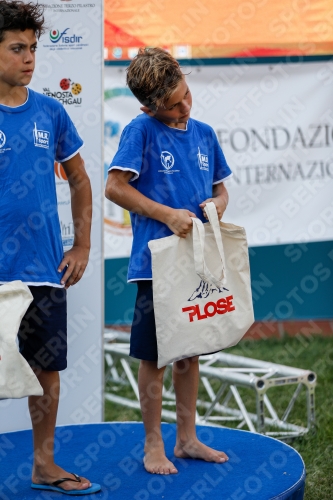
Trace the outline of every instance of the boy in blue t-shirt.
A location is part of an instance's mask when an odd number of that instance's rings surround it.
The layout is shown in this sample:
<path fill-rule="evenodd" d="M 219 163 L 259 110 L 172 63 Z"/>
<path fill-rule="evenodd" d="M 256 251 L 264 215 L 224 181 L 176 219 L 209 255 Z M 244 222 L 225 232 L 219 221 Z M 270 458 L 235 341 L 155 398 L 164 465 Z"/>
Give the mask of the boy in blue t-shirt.
<path fill-rule="evenodd" d="M 215 203 L 219 220 L 226 209 L 228 197 L 223 181 L 231 174 L 214 132 L 210 126 L 189 117 L 193 99 L 178 63 L 170 54 L 159 48 L 140 50 L 130 65 L 127 74 L 128 86 L 140 102 L 143 113 L 133 120 L 123 131 L 118 150 L 111 164 L 106 189 L 106 197 L 131 212 L 133 235 L 133 244 L 128 273 L 128 280 L 137 282 L 138 291 L 131 333 L 130 355 L 141 360 L 138 378 L 142 416 L 146 434 L 144 464 L 147 472 L 163 474 L 177 473 L 176 466 L 166 458 L 161 433 L 162 382 L 164 369 L 157 369 L 157 348 L 155 322 L 153 306 L 151 257 L 147 241 L 174 234 L 185 239 L 192 227 L 192 216 L 205 221 L 204 207 L 210 200 Z M 227 455 L 206 446 L 197 439 L 195 428 L 196 402 L 199 378 L 198 356 L 175 362 L 173 366 L 173 380 L 176 396 L 177 422 L 177 436 L 174 454 L 178 458 L 191 457 L 219 463 L 228 460 Z"/>
<path fill-rule="evenodd" d="M 25 87 L 30 83 L 35 66 L 35 54 L 38 38 L 44 30 L 43 8 L 39 4 L 0 0 L 0 221 L 0 285 L 15 280 L 21 280 L 29 287 L 34 299 L 22 320 L 19 333 L 20 352 L 32 367 L 44 391 L 44 396 L 29 396 L 29 409 L 33 427 L 34 449 L 34 458 L 31 487 L 36 489 L 83 494 L 93 493 L 100 490 L 100 486 L 65 470 L 54 462 L 54 436 L 60 388 L 59 372 L 67 367 L 66 314 L 66 289 L 74 285 L 81 279 L 88 262 L 90 242 L 91 209 L 92 203 L 90 183 L 79 150 L 84 144 L 63 106 L 53 99 L 37 93 Z M 73 248 L 64 254 L 57 205 L 54 169 L 55 160 L 62 164 L 71 188 L 71 202 L 75 231 Z"/>

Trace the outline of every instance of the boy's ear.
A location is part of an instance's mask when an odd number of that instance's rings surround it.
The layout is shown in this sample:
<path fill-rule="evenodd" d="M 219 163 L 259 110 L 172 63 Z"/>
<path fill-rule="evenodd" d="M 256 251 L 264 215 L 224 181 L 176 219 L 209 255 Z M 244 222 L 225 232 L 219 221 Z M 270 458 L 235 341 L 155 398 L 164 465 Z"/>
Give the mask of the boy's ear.
<path fill-rule="evenodd" d="M 146 106 L 142 106 L 141 108 L 140 106 L 140 110 L 147 114 L 149 116 L 154 117 L 155 113 L 155 112 L 150 109 L 150 108 Z"/>

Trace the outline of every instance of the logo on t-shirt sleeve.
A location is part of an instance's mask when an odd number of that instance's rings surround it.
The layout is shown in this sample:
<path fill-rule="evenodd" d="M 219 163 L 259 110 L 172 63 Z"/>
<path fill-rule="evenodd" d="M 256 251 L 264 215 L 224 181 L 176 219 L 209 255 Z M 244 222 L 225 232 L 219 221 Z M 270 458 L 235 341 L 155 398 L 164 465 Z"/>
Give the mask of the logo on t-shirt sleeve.
<path fill-rule="evenodd" d="M 34 125 L 33 133 L 34 139 L 34 144 L 36 147 L 40 147 L 48 149 L 49 147 L 49 140 L 50 132 L 43 130 L 41 130 L 37 129 L 37 126 L 35 122 Z"/>

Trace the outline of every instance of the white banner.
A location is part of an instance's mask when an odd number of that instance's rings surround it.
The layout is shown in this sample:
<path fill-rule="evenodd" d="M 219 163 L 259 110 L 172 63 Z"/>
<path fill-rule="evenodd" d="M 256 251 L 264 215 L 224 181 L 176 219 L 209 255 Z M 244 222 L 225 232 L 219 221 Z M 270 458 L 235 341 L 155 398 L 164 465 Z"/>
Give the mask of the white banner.
<path fill-rule="evenodd" d="M 333 236 L 333 111 L 332 93 L 333 73 L 332 62 L 305 62 L 273 65 L 262 64 L 254 65 L 242 64 L 183 67 L 193 98 L 192 117 L 209 124 L 213 127 L 229 164 L 234 174 L 226 183 L 230 196 L 230 202 L 223 220 L 245 227 L 250 246 L 330 240 Z M 105 161 L 109 162 L 116 150 L 116 145 L 124 125 L 139 113 L 139 102 L 125 94 L 125 69 L 108 65 L 105 69 L 105 89 L 111 93 L 113 89 L 118 88 L 118 96 L 113 98 L 112 112 L 107 119 L 117 125 L 106 149 Z"/>
<path fill-rule="evenodd" d="M 104 86 L 105 88 L 104 97 L 104 176 L 106 180 L 109 165 L 117 150 L 121 133 L 125 126 L 140 112 L 138 102 L 129 89 L 125 85 L 125 73 L 123 68 L 105 67 L 104 78 Z M 129 213 L 106 199 L 105 198 L 104 221 L 104 255 L 105 259 L 112 258 L 126 257 L 130 255 L 132 243 L 132 234 Z"/>
<path fill-rule="evenodd" d="M 61 373 L 62 384 L 61 395 L 57 424 L 67 424 L 91 422 L 99 422 L 103 420 L 103 334 L 104 327 L 103 286 L 104 278 L 102 241 L 103 235 L 102 229 L 103 213 L 102 201 L 103 193 L 102 177 L 103 159 L 102 143 L 103 111 L 103 2 L 98 0 L 94 3 L 87 3 L 82 0 L 76 0 L 72 3 L 59 0 L 44 0 L 45 16 L 48 29 L 39 41 L 36 56 L 36 69 L 30 86 L 35 90 L 56 99 L 64 105 L 84 142 L 84 147 L 81 151 L 92 186 L 93 196 L 93 211 L 92 244 L 89 264 L 81 281 L 68 291 L 68 369 Z M 74 233 L 70 205 L 70 196 L 68 182 L 64 171 L 60 164 L 55 163 L 55 171 L 59 211 L 63 242 L 65 250 L 72 246 Z M 1 421 L 1 432 L 27 428 L 31 426 L 26 400 L 8 400 L 0 402 L 0 410 L 5 417 Z"/>

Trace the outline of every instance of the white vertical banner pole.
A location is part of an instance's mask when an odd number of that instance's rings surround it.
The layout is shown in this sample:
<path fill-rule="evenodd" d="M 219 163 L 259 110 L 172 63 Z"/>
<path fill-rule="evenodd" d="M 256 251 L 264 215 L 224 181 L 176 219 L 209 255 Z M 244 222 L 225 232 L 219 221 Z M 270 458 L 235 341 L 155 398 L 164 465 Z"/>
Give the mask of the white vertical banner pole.
<path fill-rule="evenodd" d="M 103 371 L 104 279 L 103 234 L 103 120 L 103 0 L 97 0 L 92 3 L 87 3 L 80 0 L 43 0 L 47 29 L 38 42 L 38 50 L 36 56 L 36 68 L 30 87 L 36 91 L 49 96 L 61 102 L 70 116 L 84 142 L 84 147 L 80 152 L 85 162 L 86 169 L 91 181 L 93 196 L 93 218 L 90 261 L 81 282 L 68 290 L 68 367 L 61 375 L 61 394 L 57 425 L 103 421 L 103 399 L 104 388 Z M 56 162 L 55 167 L 59 213 L 64 250 L 68 249 L 72 246 L 74 234 L 71 214 L 69 186 L 64 171 Z M 5 400 L 0 402 L 0 432 L 30 428 L 31 424 L 27 406 L 27 399 L 18 400 Z"/>

